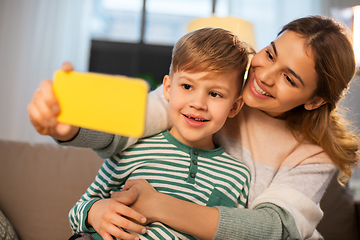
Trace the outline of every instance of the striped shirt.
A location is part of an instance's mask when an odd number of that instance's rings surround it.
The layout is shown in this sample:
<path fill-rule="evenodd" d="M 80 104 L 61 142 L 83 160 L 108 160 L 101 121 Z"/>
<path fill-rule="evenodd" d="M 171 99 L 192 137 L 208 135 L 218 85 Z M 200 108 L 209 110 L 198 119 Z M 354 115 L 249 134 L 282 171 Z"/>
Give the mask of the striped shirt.
<path fill-rule="evenodd" d="M 69 216 L 70 224 L 74 232 L 94 232 L 93 228 L 89 230 L 85 225 L 87 213 L 94 202 L 98 200 L 110 197 L 113 191 L 117 191 L 122 188 L 127 179 L 145 179 L 159 192 L 187 201 L 206 206 L 223 206 L 244 208 L 247 202 L 250 179 L 250 172 L 246 166 L 225 152 L 222 147 L 212 150 L 204 150 L 191 147 L 180 142 L 167 131 L 155 136 L 139 140 L 136 144 L 111 158 L 106 160 L 99 171 L 94 182 L 90 186 L 86 192 L 70 211 Z M 157 222 L 147 226 L 147 234 L 140 236 L 140 239 L 196 239 L 185 234 L 180 233 L 161 223 Z M 102 239 L 98 234 L 94 234 L 94 239 Z"/>

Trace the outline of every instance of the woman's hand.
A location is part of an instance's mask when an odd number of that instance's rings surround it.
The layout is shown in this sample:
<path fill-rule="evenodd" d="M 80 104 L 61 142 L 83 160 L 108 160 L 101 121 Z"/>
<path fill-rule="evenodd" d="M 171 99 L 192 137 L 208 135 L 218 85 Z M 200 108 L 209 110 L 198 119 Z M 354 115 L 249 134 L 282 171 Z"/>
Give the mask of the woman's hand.
<path fill-rule="evenodd" d="M 138 223 L 144 224 L 146 222 L 146 218 L 141 214 L 125 205 L 131 204 L 137 199 L 138 192 L 136 188 L 131 189 L 131 190 L 123 192 L 118 193 L 116 198 L 103 199 L 98 201 L 93 204 L 88 213 L 87 223 L 93 227 L 97 233 L 101 235 L 104 240 L 113 240 L 112 236 L 122 239 L 139 239 L 137 235 L 128 233 L 122 230 L 123 229 L 129 230 L 138 233 L 143 234 L 146 232 L 146 228 L 139 224 Z"/>
<path fill-rule="evenodd" d="M 130 207 L 145 216 L 147 220 L 146 223 L 147 224 L 158 221 L 156 214 L 163 209 L 159 209 L 162 194 L 157 192 L 150 183 L 149 183 L 144 179 L 138 179 L 134 180 L 128 180 L 125 184 L 121 192 L 114 192 L 111 197 L 117 199 L 123 193 L 135 189 L 138 191 L 138 195 L 137 199 Z"/>
<path fill-rule="evenodd" d="M 43 135 L 48 135 L 58 140 L 64 141 L 68 141 L 75 137 L 79 130 L 79 127 L 72 126 L 67 124 L 59 123 L 56 118 L 60 111 L 61 110 L 57 99 L 53 91 L 52 82 L 49 80 L 44 80 L 41 84 L 39 89 L 35 92 L 32 101 L 28 105 L 27 110 L 28 108 L 29 118 L 37 132 Z M 73 70 L 72 64 L 66 61 L 62 66 L 62 70 L 69 72 Z"/>
<path fill-rule="evenodd" d="M 145 179 L 138 179 L 136 180 L 129 180 L 126 182 L 122 192 L 116 192 L 112 194 L 111 198 L 119 198 L 123 192 L 129 189 L 138 191 L 138 198 L 133 204 L 129 205 L 131 208 L 144 215 L 147 219 L 147 224 L 154 222 L 161 222 L 180 232 L 193 236 L 199 239 L 213 239 L 217 230 L 219 218 L 219 213 L 217 208 L 198 205 L 187 201 L 181 200 L 171 196 L 157 192 Z"/>

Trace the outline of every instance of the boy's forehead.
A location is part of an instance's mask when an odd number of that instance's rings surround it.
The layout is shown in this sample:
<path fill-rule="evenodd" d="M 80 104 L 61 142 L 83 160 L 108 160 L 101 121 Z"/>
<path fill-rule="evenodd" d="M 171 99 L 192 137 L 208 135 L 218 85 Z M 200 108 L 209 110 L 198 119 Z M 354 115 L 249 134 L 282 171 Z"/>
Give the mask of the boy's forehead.
<path fill-rule="evenodd" d="M 234 75 L 235 78 L 235 74 L 234 73 L 226 72 L 220 72 L 222 73 L 211 71 L 187 71 L 179 70 L 181 71 L 177 71 L 177 73 L 189 74 L 193 75 L 194 74 L 199 76 L 201 76 L 196 79 L 199 80 L 205 80 L 216 79 L 220 77 L 226 76 L 227 77 L 231 77 L 231 75 Z"/>

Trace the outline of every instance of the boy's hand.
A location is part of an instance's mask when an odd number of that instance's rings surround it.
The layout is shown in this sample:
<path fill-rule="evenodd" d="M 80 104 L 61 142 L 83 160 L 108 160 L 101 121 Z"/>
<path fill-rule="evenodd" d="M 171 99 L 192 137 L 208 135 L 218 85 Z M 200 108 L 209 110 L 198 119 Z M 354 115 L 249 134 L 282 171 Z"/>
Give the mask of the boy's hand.
<path fill-rule="evenodd" d="M 48 135 L 58 140 L 62 141 L 66 141 L 70 140 L 75 137 L 80 128 L 66 124 L 58 123 L 56 116 L 60 113 L 60 107 L 58 103 L 57 99 L 53 91 L 52 84 L 51 80 L 44 80 L 41 84 L 39 89 L 35 93 L 32 100 L 28 105 L 28 111 L 30 120 L 37 132 L 43 135 Z M 66 71 L 72 71 L 73 67 L 71 63 L 66 62 L 62 65 L 62 69 Z"/>
<path fill-rule="evenodd" d="M 161 199 L 162 194 L 156 191 L 152 185 L 144 179 L 137 179 L 135 180 L 127 180 L 121 192 L 114 192 L 111 197 L 116 199 L 121 196 L 124 192 L 136 190 L 138 191 L 138 195 L 136 200 L 131 206 L 132 209 L 144 215 L 147 219 L 146 225 L 159 220 L 155 216 L 162 210 L 161 203 L 162 197 Z"/>
<path fill-rule="evenodd" d="M 97 233 L 101 235 L 104 240 L 113 240 L 112 236 L 122 239 L 139 239 L 137 235 L 128 233 L 122 230 L 121 228 L 142 234 L 146 233 L 146 228 L 136 222 L 142 223 L 146 223 L 146 218 L 134 210 L 123 204 L 129 204 L 133 203 L 136 199 L 138 193 L 136 189 L 133 190 L 122 193 L 118 195 L 118 198 L 103 199 L 96 202 L 93 205 L 90 209 L 88 214 L 87 223 L 93 227 Z"/>

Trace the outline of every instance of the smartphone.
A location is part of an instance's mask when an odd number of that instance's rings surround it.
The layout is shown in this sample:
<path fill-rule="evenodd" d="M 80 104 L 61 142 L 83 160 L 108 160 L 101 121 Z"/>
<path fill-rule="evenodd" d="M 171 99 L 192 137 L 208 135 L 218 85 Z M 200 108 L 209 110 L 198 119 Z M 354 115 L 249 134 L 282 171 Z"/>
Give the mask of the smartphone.
<path fill-rule="evenodd" d="M 80 127 L 131 137 L 141 137 L 144 131 L 147 94 L 149 90 L 149 85 L 145 80 L 123 76 L 94 73 L 86 73 L 73 71 L 69 72 L 58 70 L 54 75 L 53 88 L 59 102 L 61 111 L 58 117 L 58 121 L 64 123 Z"/>

